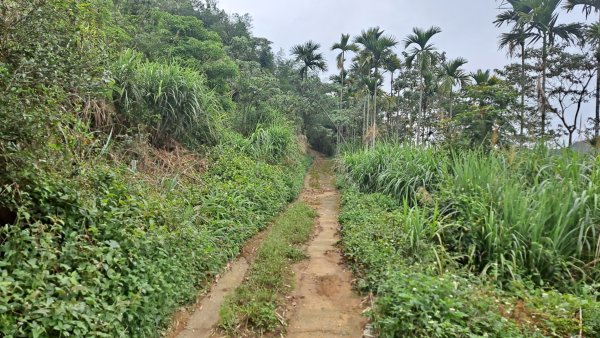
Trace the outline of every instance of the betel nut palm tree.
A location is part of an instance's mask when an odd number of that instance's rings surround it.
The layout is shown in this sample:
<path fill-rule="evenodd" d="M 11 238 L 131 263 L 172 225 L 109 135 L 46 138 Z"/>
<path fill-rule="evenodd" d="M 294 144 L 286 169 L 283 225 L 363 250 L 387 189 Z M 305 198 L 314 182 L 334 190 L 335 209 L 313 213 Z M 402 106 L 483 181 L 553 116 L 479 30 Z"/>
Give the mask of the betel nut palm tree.
<path fill-rule="evenodd" d="M 363 30 L 359 36 L 355 37 L 354 42 L 364 47 L 362 53 L 370 64 L 373 71 L 373 77 L 376 81 L 376 85 L 373 89 L 373 113 L 371 139 L 371 146 L 374 147 L 376 135 L 377 107 L 377 93 L 379 85 L 379 79 L 380 77 L 379 70 L 382 66 L 382 62 L 386 56 L 390 54 L 393 47 L 397 45 L 397 41 L 391 36 L 384 35 L 384 31 L 378 27 L 374 27 L 367 30 Z"/>
<path fill-rule="evenodd" d="M 302 80 L 305 80 L 307 78 L 309 70 L 318 71 L 327 71 L 327 65 L 324 58 L 322 53 L 317 52 L 321 46 L 319 44 L 312 41 L 308 41 L 308 42 L 294 46 L 291 51 L 292 55 L 294 55 L 296 61 L 301 63 L 300 74 Z"/>
<path fill-rule="evenodd" d="M 423 108 L 424 84 L 424 70 L 430 66 L 433 54 L 436 49 L 430 41 L 433 37 L 441 32 L 441 28 L 433 26 L 428 29 L 413 28 L 413 33 L 407 36 L 403 41 L 406 48 L 412 47 L 409 51 L 405 52 L 406 58 L 406 63 L 408 67 L 412 67 L 413 63 L 416 61 L 419 73 L 420 83 L 420 88 L 419 109 L 417 119 L 417 130 L 419 130 L 419 119 L 423 118 Z M 417 143 L 419 140 L 419 134 L 417 131 Z"/>

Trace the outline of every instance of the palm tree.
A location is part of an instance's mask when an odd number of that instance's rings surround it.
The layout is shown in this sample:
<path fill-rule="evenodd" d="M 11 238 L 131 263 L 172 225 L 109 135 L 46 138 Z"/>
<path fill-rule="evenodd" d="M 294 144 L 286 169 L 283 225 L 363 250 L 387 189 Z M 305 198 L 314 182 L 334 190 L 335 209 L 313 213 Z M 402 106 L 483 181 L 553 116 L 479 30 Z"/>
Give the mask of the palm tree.
<path fill-rule="evenodd" d="M 497 85 L 500 81 L 500 80 L 496 75 L 492 75 L 490 70 L 486 70 L 484 71 L 480 69 L 479 69 L 475 72 L 470 74 L 470 76 L 474 81 L 476 86 L 490 86 Z"/>
<path fill-rule="evenodd" d="M 364 101 L 363 131 L 363 138 L 367 135 L 369 126 L 369 103 L 372 92 L 371 87 L 374 87 L 373 81 L 370 75 L 371 70 L 369 62 L 366 58 L 366 54 L 362 53 L 354 57 L 350 66 L 350 75 L 348 78 L 348 82 L 353 83 L 355 87 L 354 90 L 357 97 Z"/>
<path fill-rule="evenodd" d="M 518 46 L 520 50 L 521 62 L 521 104 L 520 127 L 520 136 L 524 136 L 525 104 L 525 98 L 526 92 L 525 88 L 526 84 L 525 67 L 526 57 L 526 44 L 528 39 L 532 38 L 532 34 L 526 31 L 523 25 L 520 21 L 520 14 L 528 14 L 533 10 L 520 0 L 508 0 L 505 2 L 512 7 L 499 14 L 494 22 L 498 28 L 505 24 L 513 23 L 514 25 L 511 31 L 507 33 L 503 33 L 500 38 L 499 45 L 500 49 L 507 48 L 509 56 L 513 57 Z"/>
<path fill-rule="evenodd" d="M 310 41 L 306 42 L 306 43 L 294 46 L 291 51 L 292 54 L 296 56 L 295 60 L 303 64 L 300 70 L 300 76 L 303 81 L 308 75 L 309 70 L 327 71 L 327 66 L 322 53 L 317 53 L 317 50 L 321 47 L 320 44 Z"/>
<path fill-rule="evenodd" d="M 373 118 L 372 123 L 373 131 L 371 141 L 371 146 L 374 147 L 375 143 L 376 120 L 377 114 L 377 90 L 380 80 L 379 69 L 382 65 L 382 60 L 390 53 L 392 48 L 397 45 L 397 41 L 392 36 L 384 36 L 384 31 L 378 27 L 374 27 L 365 31 L 363 30 L 360 35 L 355 38 L 354 42 L 363 46 L 362 54 L 365 59 L 369 61 L 371 66 L 374 70 L 373 77 L 375 80 L 375 87 L 373 93 Z"/>
<path fill-rule="evenodd" d="M 439 74 L 440 84 L 440 89 L 444 92 L 449 94 L 450 103 L 449 108 L 449 116 L 452 117 L 453 113 L 453 89 L 455 86 L 462 87 L 469 84 L 471 79 L 469 75 L 461 68 L 468 62 L 465 58 L 458 58 L 447 62 L 442 65 L 441 73 Z"/>
<path fill-rule="evenodd" d="M 404 40 L 405 48 L 412 46 L 414 47 L 406 54 L 406 63 L 408 67 L 411 67 L 414 61 L 417 60 L 420 77 L 420 89 L 419 110 L 417 118 L 417 122 L 423 115 L 424 76 L 423 75 L 424 68 L 428 67 L 433 55 L 433 51 L 435 51 L 435 47 L 429 42 L 434 35 L 441 33 L 441 28 L 435 26 L 425 30 L 418 28 L 413 28 L 413 34 L 408 35 Z M 419 136 L 417 132 L 417 143 Z"/>
<path fill-rule="evenodd" d="M 389 102 L 395 102 L 394 89 L 394 78 L 395 72 L 402 68 L 402 62 L 395 53 L 390 53 L 383 61 L 383 69 L 390 73 L 390 89 Z M 389 132 L 391 123 L 391 109 L 388 109 L 387 120 L 387 128 Z M 391 103 L 388 107 L 391 108 Z"/>
<path fill-rule="evenodd" d="M 596 51 L 595 55 L 597 64 L 596 67 L 596 105 L 594 125 L 594 135 L 597 140 L 600 136 L 600 17 L 598 22 L 590 26 L 586 32 L 586 36 L 591 43 L 596 45 Z M 568 0 L 564 7 L 569 11 L 573 10 L 577 6 L 583 6 L 582 10 L 588 18 L 593 12 L 600 14 L 600 0 Z"/>
<path fill-rule="evenodd" d="M 334 44 L 331 48 L 332 51 L 341 50 L 337 57 L 337 66 L 340 71 L 341 84 L 340 95 L 340 100 L 339 109 L 342 110 L 343 108 L 343 95 L 345 75 L 344 62 L 345 64 L 345 54 L 348 52 L 357 52 L 359 47 L 355 44 L 349 42 L 350 38 L 350 34 L 342 34 L 341 37 L 340 42 Z"/>
<path fill-rule="evenodd" d="M 562 0 L 520 0 L 521 5 L 532 9 L 529 13 L 519 12 L 519 23 L 524 25 L 527 32 L 532 34 L 531 37 L 533 43 L 542 41 L 541 74 L 541 87 L 539 90 L 539 109 L 542 117 L 541 126 L 541 136 L 545 138 L 546 118 L 546 112 L 548 108 L 548 104 L 546 96 L 546 76 L 548 56 L 549 49 L 554 46 L 556 41 L 560 39 L 569 44 L 582 37 L 582 31 L 583 27 L 581 23 L 563 24 L 558 24 L 558 12 Z"/>
<path fill-rule="evenodd" d="M 587 16 L 591 15 L 592 12 L 598 12 L 600 9 L 600 0 L 566 0 L 566 4 L 563 7 L 569 11 L 573 10 L 576 6 L 583 6 L 582 10 L 586 15 Z"/>
<path fill-rule="evenodd" d="M 390 73 L 390 95 L 394 96 L 393 95 L 394 90 L 393 89 L 394 77 L 394 73 L 402 68 L 402 63 L 401 61 L 396 54 L 390 54 L 384 59 L 383 63 L 383 67 L 386 71 Z"/>

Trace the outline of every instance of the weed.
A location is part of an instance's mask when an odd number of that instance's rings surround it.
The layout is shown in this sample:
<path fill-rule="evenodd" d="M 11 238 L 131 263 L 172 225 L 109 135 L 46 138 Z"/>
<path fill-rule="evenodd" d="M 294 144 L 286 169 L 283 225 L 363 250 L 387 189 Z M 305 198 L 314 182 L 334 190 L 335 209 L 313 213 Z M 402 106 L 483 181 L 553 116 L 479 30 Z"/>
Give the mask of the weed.
<path fill-rule="evenodd" d="M 232 336 L 241 327 L 261 333 L 275 330 L 281 324 L 276 310 L 281 304 L 281 295 L 286 292 L 293 281 L 291 277 L 290 265 L 305 257 L 303 253 L 297 246 L 308 240 L 313 228 L 315 211 L 303 203 L 296 203 L 287 210 L 275 221 L 269 234 L 259 249 L 245 281 L 226 301 L 220 311 L 221 319 L 220 326 Z"/>
<path fill-rule="evenodd" d="M 127 168 L 104 165 L 82 165 L 76 180 L 40 172 L 29 185 L 15 194 L 1 193 L 2 205 L 19 205 L 16 224 L 0 227 L 0 296 L 0 334 L 8 337 L 43 336 L 109 336 L 154 337 L 159 335 L 159 329 L 169 324 L 171 315 L 183 304 L 194 300 L 199 289 L 208 285 L 229 260 L 238 255 L 244 242 L 264 227 L 271 218 L 297 196 L 302 185 L 306 161 L 288 167 L 266 164 L 230 150 L 213 158 L 206 174 L 188 183 L 182 181 L 177 184 L 153 184 Z"/>

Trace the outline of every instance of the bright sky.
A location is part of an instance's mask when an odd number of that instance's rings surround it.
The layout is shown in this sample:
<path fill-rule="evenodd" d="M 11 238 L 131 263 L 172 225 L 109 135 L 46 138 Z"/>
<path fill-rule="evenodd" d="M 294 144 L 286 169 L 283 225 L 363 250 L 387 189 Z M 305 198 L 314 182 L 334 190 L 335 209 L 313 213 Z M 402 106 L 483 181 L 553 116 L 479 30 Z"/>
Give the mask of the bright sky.
<path fill-rule="evenodd" d="M 427 28 L 434 25 L 442 27 L 442 33 L 434 37 L 432 41 L 440 51 L 446 51 L 448 58 L 464 57 L 470 62 L 464 67 L 469 71 L 500 68 L 510 62 L 505 51 L 498 50 L 497 41 L 503 30 L 496 27 L 493 22 L 499 11 L 500 0 L 322 0 L 321 0 L 219 0 L 219 6 L 229 13 L 250 14 L 253 19 L 254 35 L 272 40 L 275 54 L 282 48 L 287 55 L 292 46 L 312 39 L 320 44 L 329 64 L 330 72 L 336 72 L 335 63 L 335 52 L 330 51 L 331 45 L 339 40 L 342 33 L 357 35 L 364 29 L 371 27 L 378 26 L 401 41 L 411 32 L 413 27 Z M 583 21 L 584 17 L 579 10 L 572 13 L 562 13 L 560 21 L 566 22 Z M 404 46 L 398 45 L 396 52 L 401 53 Z"/>
<path fill-rule="evenodd" d="M 507 62 L 505 53 L 497 49 L 497 38 L 500 32 L 492 23 L 498 11 L 498 3 L 493 0 L 375 0 L 371 1 L 345 0 L 311 0 L 293 1 L 271 0 L 219 0 L 220 7 L 231 13 L 250 14 L 253 19 L 255 35 L 265 37 L 274 42 L 275 53 L 282 47 L 287 54 L 293 45 L 304 42 L 310 39 L 321 43 L 329 61 L 331 70 L 335 70 L 334 53 L 329 51 L 329 47 L 340 38 L 341 33 L 348 33 L 353 36 L 357 35 L 364 29 L 378 25 L 388 33 L 401 40 L 410 33 L 413 27 L 421 27 L 425 28 L 436 25 L 442 28 L 443 32 L 432 40 L 439 49 L 446 52 L 450 58 L 461 56 L 469 60 L 468 69 L 473 70 L 480 68 L 495 68 L 500 67 Z M 403 51 L 400 46 L 396 52 Z"/>

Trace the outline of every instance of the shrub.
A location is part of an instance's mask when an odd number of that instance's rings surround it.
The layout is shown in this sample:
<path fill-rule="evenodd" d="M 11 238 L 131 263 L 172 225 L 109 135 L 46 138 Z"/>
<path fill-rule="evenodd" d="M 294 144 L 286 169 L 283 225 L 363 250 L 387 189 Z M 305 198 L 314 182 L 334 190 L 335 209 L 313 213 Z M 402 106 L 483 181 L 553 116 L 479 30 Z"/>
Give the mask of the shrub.
<path fill-rule="evenodd" d="M 298 193 L 303 179 L 305 166 L 300 164 L 292 169 L 258 162 L 236 152 L 228 152 L 216 157 L 202 181 L 202 186 L 182 183 L 169 188 L 150 184 L 128 169 L 90 163 L 77 168 L 77 176 L 39 174 L 16 193 L 4 193 L 11 188 L 4 187 L 0 197 L 18 207 L 17 222 L 0 227 L 0 334 L 9 337 L 48 336 L 106 336 L 155 337 L 170 320 L 170 316 L 181 304 L 194 300 L 198 289 L 206 286 L 231 258 L 237 255 L 245 240 L 257 232 Z"/>

